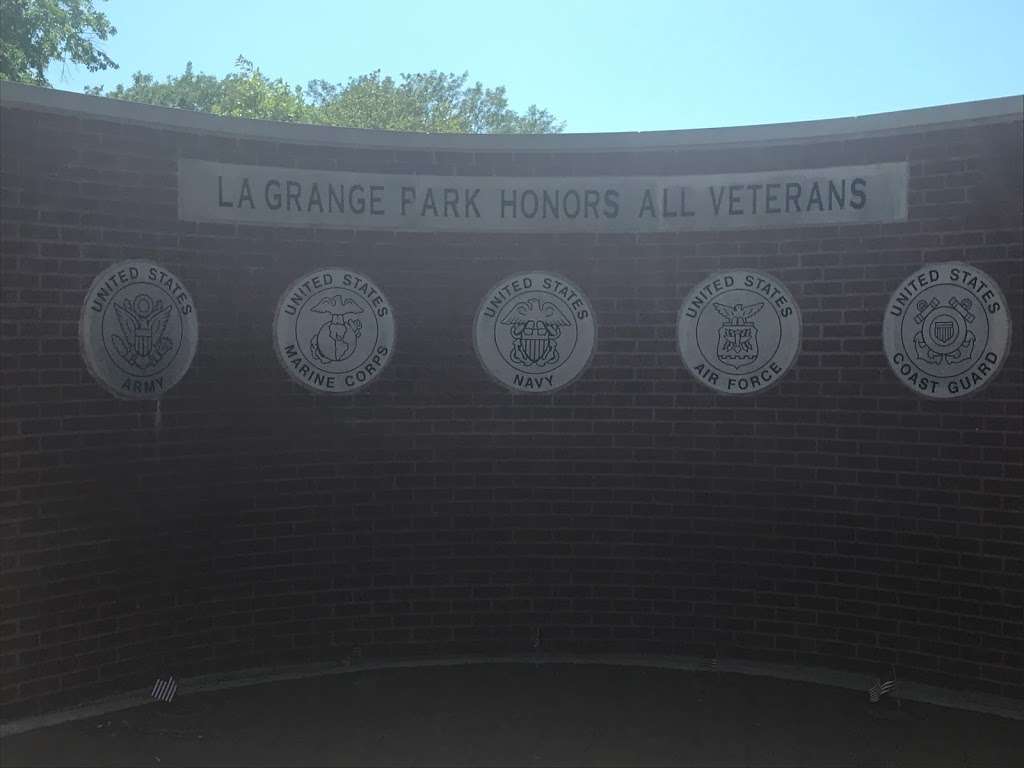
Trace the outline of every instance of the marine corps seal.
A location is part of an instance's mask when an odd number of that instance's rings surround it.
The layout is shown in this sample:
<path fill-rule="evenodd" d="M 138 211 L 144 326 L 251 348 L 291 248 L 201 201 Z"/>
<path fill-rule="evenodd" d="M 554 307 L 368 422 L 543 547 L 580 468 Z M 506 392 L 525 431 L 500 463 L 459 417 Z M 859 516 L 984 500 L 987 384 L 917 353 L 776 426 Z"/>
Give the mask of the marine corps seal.
<path fill-rule="evenodd" d="M 702 383 L 718 392 L 729 394 L 747 394 L 762 391 L 778 382 L 795 361 L 800 348 L 801 328 L 799 308 L 787 288 L 778 280 L 768 275 L 749 270 L 737 270 L 708 276 L 685 297 L 678 318 L 677 335 L 680 352 L 686 366 Z"/>
<path fill-rule="evenodd" d="M 394 313 L 385 296 L 375 284 L 363 275 L 341 268 L 323 268 L 300 277 L 287 288 L 278 303 L 273 329 L 275 350 L 281 363 L 290 376 L 304 386 L 317 392 L 348 393 L 366 386 L 380 374 L 393 354 L 395 337 Z"/>
<path fill-rule="evenodd" d="M 943 263 L 924 266 L 902 282 L 888 303 L 883 322 L 883 342 L 889 365 L 905 385 L 924 396 L 944 399 L 964 396 L 977 391 L 991 380 L 1002 366 L 1009 348 L 1010 324 L 1005 297 L 994 280 L 981 270 L 962 263 Z"/>
<path fill-rule="evenodd" d="M 563 277 L 545 272 L 530 272 L 505 278 L 487 293 L 477 312 L 474 330 L 474 346 L 484 368 L 498 381 L 515 392 L 548 393 L 567 385 L 582 373 L 590 360 L 596 341 L 595 318 L 589 301 L 578 287 Z"/>
<path fill-rule="evenodd" d="M 180 280 L 166 269 L 148 261 L 134 260 L 115 264 L 98 275 L 87 292 L 80 317 L 79 336 L 82 354 L 91 375 L 118 397 L 136 399 L 158 399 L 184 376 L 191 364 L 198 341 L 197 316 L 192 298 Z"/>

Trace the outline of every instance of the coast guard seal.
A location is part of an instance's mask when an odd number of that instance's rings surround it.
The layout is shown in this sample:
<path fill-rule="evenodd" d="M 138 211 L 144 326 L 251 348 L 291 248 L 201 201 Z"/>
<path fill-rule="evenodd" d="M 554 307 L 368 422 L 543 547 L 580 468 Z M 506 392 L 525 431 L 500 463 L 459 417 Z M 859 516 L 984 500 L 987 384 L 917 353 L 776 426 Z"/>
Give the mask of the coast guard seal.
<path fill-rule="evenodd" d="M 79 333 L 81 351 L 89 372 L 104 386 L 119 397 L 134 399 L 158 399 L 185 375 L 195 354 L 198 338 L 197 316 L 192 298 L 180 280 L 165 268 L 143 259 L 118 263 L 101 272 L 93 281 L 86 295 L 80 318 Z"/>
<path fill-rule="evenodd" d="M 381 290 L 365 276 L 346 269 L 325 267 L 299 277 L 283 292 L 275 314 L 273 332 L 275 352 L 290 377 L 315 392 L 350 393 L 364 387 L 380 375 L 393 354 L 395 338 L 395 325 L 393 309 Z"/>
<path fill-rule="evenodd" d="M 784 284 L 771 276 L 751 270 L 736 270 L 712 275 L 701 281 L 685 298 L 678 316 L 677 335 L 680 352 L 686 366 L 700 382 L 721 394 L 747 394 L 762 391 L 778 383 L 795 361 L 800 348 L 801 322 L 798 305 Z"/>
<path fill-rule="evenodd" d="M 474 329 L 474 346 L 484 368 L 499 382 L 516 393 L 549 393 L 569 384 L 586 369 L 595 346 L 596 336 L 594 312 L 587 298 L 578 287 L 564 277 L 546 272 L 530 272 L 507 277 L 488 291 L 477 312 Z"/>
<path fill-rule="evenodd" d="M 926 265 L 904 280 L 888 302 L 883 321 L 883 342 L 889 365 L 903 383 L 919 394 L 938 399 L 955 398 L 974 393 L 987 384 L 1003 365 L 1009 349 L 1010 325 L 1006 299 L 996 282 L 984 272 L 967 264 L 952 262 Z"/>

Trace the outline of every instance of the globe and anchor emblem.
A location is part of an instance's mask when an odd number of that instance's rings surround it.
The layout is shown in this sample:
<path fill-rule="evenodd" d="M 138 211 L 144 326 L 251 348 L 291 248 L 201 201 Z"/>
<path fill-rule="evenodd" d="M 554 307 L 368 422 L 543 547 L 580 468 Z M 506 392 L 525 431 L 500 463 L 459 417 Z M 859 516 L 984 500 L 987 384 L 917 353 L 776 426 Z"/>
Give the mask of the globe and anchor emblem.
<path fill-rule="evenodd" d="M 282 365 L 292 379 L 308 389 L 318 393 L 343 394 L 356 392 L 369 384 L 379 376 L 392 356 L 395 334 L 393 310 L 380 288 L 363 275 L 341 267 L 325 267 L 304 274 L 293 281 L 282 293 L 274 319 L 274 349 Z"/>
<path fill-rule="evenodd" d="M 310 354 L 314 360 L 322 364 L 341 362 L 350 357 L 356 350 L 358 340 L 362 333 L 362 321 L 356 317 L 364 311 L 355 301 L 340 294 L 336 294 L 322 299 L 308 311 L 331 316 L 319 328 L 309 341 Z"/>
<path fill-rule="evenodd" d="M 557 364 L 560 359 L 558 341 L 562 334 L 562 328 L 571 325 L 569 319 L 555 304 L 534 298 L 516 303 L 501 319 L 500 323 L 508 327 L 513 342 L 506 356 L 513 364 L 533 368 L 541 368 Z"/>

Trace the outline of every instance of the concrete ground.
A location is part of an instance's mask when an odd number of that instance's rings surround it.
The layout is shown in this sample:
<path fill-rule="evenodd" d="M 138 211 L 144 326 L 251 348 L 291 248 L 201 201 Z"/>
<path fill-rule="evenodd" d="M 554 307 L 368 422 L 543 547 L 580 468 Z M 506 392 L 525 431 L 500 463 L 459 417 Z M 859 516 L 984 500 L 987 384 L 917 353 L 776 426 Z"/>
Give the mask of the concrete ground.
<path fill-rule="evenodd" d="M 370 670 L 351 674 L 271 683 L 180 697 L 170 704 L 157 703 L 8 737 L 0 749 L 2 766 L 339 766 L 501 766 L 811 766 L 1024 766 L 1024 722 L 910 702 L 897 711 L 892 701 L 869 706 L 866 694 L 814 684 L 740 675 L 612 666 L 519 664 Z"/>

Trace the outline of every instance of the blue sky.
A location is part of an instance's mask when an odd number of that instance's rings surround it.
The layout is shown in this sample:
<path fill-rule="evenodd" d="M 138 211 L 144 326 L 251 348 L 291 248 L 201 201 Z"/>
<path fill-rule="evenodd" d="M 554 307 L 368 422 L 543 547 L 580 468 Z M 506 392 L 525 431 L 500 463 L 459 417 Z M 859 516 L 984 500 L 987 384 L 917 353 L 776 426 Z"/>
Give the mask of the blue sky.
<path fill-rule="evenodd" d="M 389 74 L 430 70 L 465 71 L 488 86 L 504 84 L 514 109 L 536 103 L 565 120 L 567 132 L 679 129 L 778 122 L 856 115 L 1024 93 L 1024 0 L 957 2 L 876 1 L 704 0 L 546 0 L 405 2 L 376 0 L 112 0 L 97 3 L 119 30 L 104 48 L 120 65 L 120 70 L 96 73 L 57 65 L 47 74 L 55 87 L 79 91 L 86 85 L 115 85 L 141 69 L 161 78 L 181 72 L 189 59 L 200 72 L 226 75 L 239 53 L 251 59 L 268 75 L 301 84 L 317 77 L 337 82 L 378 68 Z"/>

